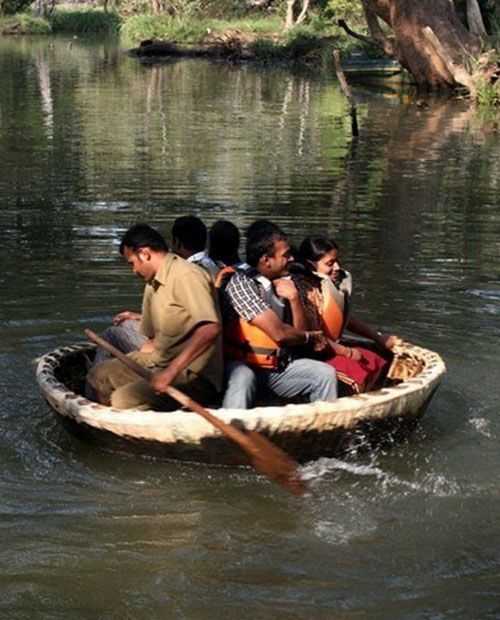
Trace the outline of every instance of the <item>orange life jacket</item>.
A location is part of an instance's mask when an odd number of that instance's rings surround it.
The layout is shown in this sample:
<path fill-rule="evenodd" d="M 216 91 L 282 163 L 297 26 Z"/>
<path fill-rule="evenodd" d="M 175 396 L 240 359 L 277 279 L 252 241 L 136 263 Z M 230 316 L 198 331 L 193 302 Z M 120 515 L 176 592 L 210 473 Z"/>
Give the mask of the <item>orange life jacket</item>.
<path fill-rule="evenodd" d="M 341 336 L 349 315 L 350 297 L 347 292 L 338 289 L 334 283 L 328 278 L 323 278 L 321 282 L 322 304 L 320 311 L 322 330 L 327 337 L 335 341 L 339 339 Z"/>
<path fill-rule="evenodd" d="M 255 368 L 271 370 L 277 370 L 285 366 L 289 359 L 289 354 L 287 350 L 281 347 L 261 329 L 253 325 L 239 316 L 235 316 L 223 329 L 223 351 L 229 358 L 239 360 Z M 216 282 L 216 286 L 222 292 L 237 271 L 235 267 L 226 267 L 219 272 Z M 272 289 L 263 292 L 268 302 L 282 321 L 284 317 L 284 307 Z M 258 274 L 254 279 L 258 281 L 260 276 Z"/>

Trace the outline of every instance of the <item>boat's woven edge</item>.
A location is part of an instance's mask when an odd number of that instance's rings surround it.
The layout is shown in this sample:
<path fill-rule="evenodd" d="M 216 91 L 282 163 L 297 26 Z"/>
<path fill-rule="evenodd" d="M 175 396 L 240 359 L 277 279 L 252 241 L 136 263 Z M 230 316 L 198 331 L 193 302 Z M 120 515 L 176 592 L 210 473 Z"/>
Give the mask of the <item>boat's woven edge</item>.
<path fill-rule="evenodd" d="M 374 392 L 339 399 L 332 402 L 317 402 L 306 404 L 292 404 L 284 406 L 260 407 L 248 410 L 217 409 L 211 411 L 227 423 L 235 423 L 248 429 L 263 431 L 270 436 L 277 434 L 298 434 L 311 432 L 321 432 L 352 428 L 360 421 L 378 420 L 389 417 L 403 416 L 414 417 L 418 415 L 445 375 L 446 369 L 442 358 L 435 352 L 407 343 L 401 343 L 398 354 L 423 361 L 423 369 L 417 376 L 400 384 Z M 54 371 L 67 354 L 90 349 L 94 346 L 87 344 L 76 344 L 57 349 L 36 360 L 36 377 L 43 395 L 59 415 L 70 418 L 75 422 L 110 432 L 123 437 L 172 443 L 181 442 L 198 446 L 202 440 L 217 436 L 218 431 L 197 414 L 181 410 L 166 413 L 151 411 L 124 410 L 120 411 L 94 403 L 71 391 L 55 378 Z"/>

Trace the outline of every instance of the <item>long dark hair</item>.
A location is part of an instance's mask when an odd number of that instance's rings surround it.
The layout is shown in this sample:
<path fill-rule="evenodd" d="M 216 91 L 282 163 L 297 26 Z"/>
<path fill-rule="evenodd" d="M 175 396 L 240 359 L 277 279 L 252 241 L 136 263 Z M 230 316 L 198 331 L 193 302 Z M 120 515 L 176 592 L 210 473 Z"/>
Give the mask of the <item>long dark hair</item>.
<path fill-rule="evenodd" d="M 299 249 L 299 258 L 301 263 L 310 270 L 313 270 L 315 264 L 325 256 L 325 254 L 333 250 L 339 250 L 338 243 L 332 238 L 321 236 L 314 237 L 307 237 L 302 242 Z"/>

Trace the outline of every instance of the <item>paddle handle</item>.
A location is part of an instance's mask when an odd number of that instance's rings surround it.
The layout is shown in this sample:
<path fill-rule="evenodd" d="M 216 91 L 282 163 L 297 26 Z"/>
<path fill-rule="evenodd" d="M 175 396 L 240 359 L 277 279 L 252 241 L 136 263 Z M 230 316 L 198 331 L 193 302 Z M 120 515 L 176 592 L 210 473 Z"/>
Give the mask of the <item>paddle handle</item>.
<path fill-rule="evenodd" d="M 225 423 L 187 395 L 172 386 L 165 387 L 165 393 L 185 407 L 198 414 L 252 454 L 256 454 L 257 451 L 255 447 L 245 434 L 235 427 Z M 106 350 L 141 377 L 150 381 L 154 373 L 150 370 L 142 366 L 121 351 L 89 329 L 85 329 L 84 332 L 88 338 L 102 348 Z"/>

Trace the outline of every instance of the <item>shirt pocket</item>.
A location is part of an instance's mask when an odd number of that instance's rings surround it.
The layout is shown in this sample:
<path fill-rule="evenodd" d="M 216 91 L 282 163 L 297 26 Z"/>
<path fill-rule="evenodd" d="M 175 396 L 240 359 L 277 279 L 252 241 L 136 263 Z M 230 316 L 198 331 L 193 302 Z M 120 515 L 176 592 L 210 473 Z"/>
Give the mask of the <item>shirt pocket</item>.
<path fill-rule="evenodd" d="M 153 309 L 153 321 L 155 332 L 155 336 L 160 336 L 162 340 L 166 340 L 170 339 L 174 341 L 181 339 L 189 329 L 190 319 L 185 309 L 181 306 L 174 303 L 159 305 Z"/>

